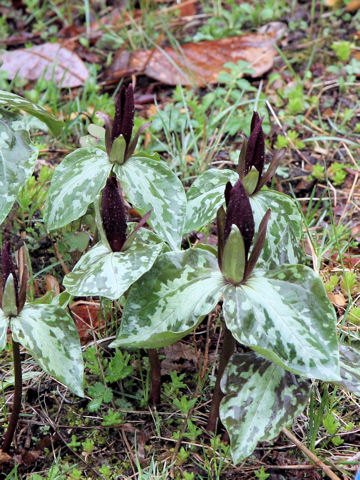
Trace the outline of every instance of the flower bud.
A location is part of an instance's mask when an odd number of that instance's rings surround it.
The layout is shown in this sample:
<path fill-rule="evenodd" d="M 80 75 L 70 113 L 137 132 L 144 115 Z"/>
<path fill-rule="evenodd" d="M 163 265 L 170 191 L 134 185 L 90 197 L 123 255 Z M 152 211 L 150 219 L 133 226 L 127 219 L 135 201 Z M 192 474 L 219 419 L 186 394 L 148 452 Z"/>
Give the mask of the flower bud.
<path fill-rule="evenodd" d="M 227 208 L 224 231 L 224 239 L 225 245 L 231 230 L 232 225 L 235 224 L 238 228 L 243 237 L 246 259 L 252 242 L 255 228 L 254 220 L 250 203 L 248 196 L 240 179 L 239 179 L 234 186 L 230 190 L 229 182 L 225 190 L 227 199 Z"/>
<path fill-rule="evenodd" d="M 102 201 L 101 215 L 104 231 L 112 251 L 116 252 L 120 252 L 127 238 L 126 233 L 127 227 L 125 207 L 123 199 L 116 177 L 109 177 L 107 180 L 106 185 L 103 192 Z"/>
<path fill-rule="evenodd" d="M 259 173 L 259 177 L 261 177 L 264 165 L 265 155 L 265 151 L 264 134 L 262 128 L 262 121 L 259 116 L 257 112 L 254 112 L 251 123 L 251 133 L 247 143 L 247 146 L 245 156 L 245 176 L 249 173 L 252 167 L 255 167 Z"/>
<path fill-rule="evenodd" d="M 135 110 L 134 103 L 134 96 L 132 84 L 130 84 L 126 87 L 124 84 L 121 88 L 116 100 L 114 121 L 113 121 L 111 138 L 112 142 L 122 134 L 126 142 L 126 146 L 128 149 L 131 139 L 134 122 L 134 114 Z"/>

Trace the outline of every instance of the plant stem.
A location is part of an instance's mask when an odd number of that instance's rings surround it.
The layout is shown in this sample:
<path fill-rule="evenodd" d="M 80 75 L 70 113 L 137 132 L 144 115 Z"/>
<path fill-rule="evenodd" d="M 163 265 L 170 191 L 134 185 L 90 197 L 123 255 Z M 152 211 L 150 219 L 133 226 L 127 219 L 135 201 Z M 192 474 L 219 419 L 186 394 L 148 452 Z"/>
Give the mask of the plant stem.
<path fill-rule="evenodd" d="M 150 362 L 150 378 L 151 384 L 149 398 L 149 402 L 155 406 L 159 405 L 160 401 L 161 381 L 161 367 L 157 349 L 148 349 L 148 354 Z"/>
<path fill-rule="evenodd" d="M 206 428 L 208 432 L 214 432 L 216 431 L 218 416 L 219 418 L 219 409 L 220 403 L 224 395 L 221 390 L 220 385 L 221 380 L 226 366 L 235 348 L 235 340 L 232 335 L 229 329 L 226 326 L 224 336 L 218 371 L 215 385 L 212 402 L 207 425 Z"/>
<path fill-rule="evenodd" d="M 14 341 L 12 342 L 13 348 L 13 356 L 14 370 L 15 388 L 14 393 L 13 406 L 11 415 L 5 436 L 2 448 L 2 452 L 8 452 L 12 442 L 14 434 L 18 421 L 20 411 L 21 407 L 22 389 L 22 371 L 20 353 L 20 344 Z"/>

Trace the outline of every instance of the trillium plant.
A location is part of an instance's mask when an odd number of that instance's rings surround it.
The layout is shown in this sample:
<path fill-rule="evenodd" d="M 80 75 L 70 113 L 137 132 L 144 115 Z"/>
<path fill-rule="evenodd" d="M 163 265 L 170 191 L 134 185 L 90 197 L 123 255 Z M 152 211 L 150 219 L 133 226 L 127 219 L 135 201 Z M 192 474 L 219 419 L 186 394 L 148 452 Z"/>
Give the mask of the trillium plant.
<path fill-rule="evenodd" d="M 360 354 L 355 348 L 339 344 L 336 331 L 336 316 L 320 278 L 313 270 L 302 264 L 302 253 L 299 246 L 302 233 L 301 217 L 292 198 L 266 187 L 281 159 L 281 152 L 274 155 L 269 165 L 265 168 L 265 141 L 260 117 L 254 112 L 249 139 L 244 142 L 236 169 L 209 169 L 197 178 L 186 193 L 180 180 L 158 156 L 136 151 L 136 146 L 143 127 L 133 136 L 134 114 L 133 87 L 123 85 L 116 100 L 114 118 L 103 115 L 105 126 L 89 125 L 89 135 L 81 139 L 82 147 L 67 155 L 55 171 L 46 204 L 45 220 L 48 230 L 59 229 L 85 214 L 90 204 L 94 205 L 100 241 L 86 252 L 63 281 L 67 291 L 71 296 L 100 296 L 115 300 L 122 297 L 123 311 L 119 331 L 111 346 L 132 349 L 148 349 L 152 379 L 152 400 L 156 403 L 160 398 L 160 365 L 156 350 L 171 344 L 189 334 L 220 303 L 222 307 L 223 343 L 207 428 L 215 432 L 218 421 L 222 422 L 230 435 L 233 460 L 237 462 L 251 454 L 258 441 L 269 440 L 278 435 L 307 404 L 313 379 L 335 383 L 360 395 L 360 379 L 353 364 L 360 364 Z M 9 448 L 20 406 L 21 382 L 20 343 L 31 354 L 44 370 L 65 384 L 76 394 L 82 395 L 83 366 L 78 336 L 71 317 L 58 305 L 26 304 L 26 275 L 19 266 L 19 287 L 12 260 L 10 244 L 5 242 L 2 255 L 3 275 L 2 310 L 0 314 L 0 347 L 4 348 L 10 327 L 14 356 L 16 393 L 13 412 L 3 447 L 5 451 Z M 34 158 L 26 131 L 19 134 L 19 118 L 6 116 L 5 128 L 10 141 L 1 146 L 8 156 L 2 171 L 14 172 L 11 138 L 15 138 L 15 146 L 23 139 L 30 162 L 14 173 L 18 186 L 32 173 Z M 216 218 L 218 246 L 199 244 L 181 251 L 182 237 L 209 224 Z M 15 96 L 12 106 L 24 109 L 42 119 L 55 131 L 58 126 L 52 117 Z M 9 181 L 0 193 L 5 218 L 16 198 L 16 192 Z M 127 222 L 127 202 L 144 215 L 138 223 Z"/>
<path fill-rule="evenodd" d="M 2 295 L 0 315 L 0 350 L 5 348 L 7 341 L 9 328 L 13 351 L 15 390 L 12 412 L 1 450 L 6 453 L 10 447 L 20 412 L 22 391 L 22 373 L 20 353 L 20 344 L 32 356 L 45 372 L 52 376 L 67 386 L 77 395 L 84 396 L 83 389 L 83 361 L 78 332 L 70 315 L 60 306 L 39 303 L 35 304 L 26 303 L 26 294 L 28 277 L 27 256 L 26 248 L 22 246 L 18 252 L 19 282 L 16 274 L 12 258 L 10 242 L 4 242 L 2 248 Z"/>
<path fill-rule="evenodd" d="M 154 233 L 142 227 L 150 217 L 150 211 L 137 224 L 133 223 L 127 226 L 125 206 L 116 177 L 108 177 L 102 196 L 101 215 L 98 211 L 98 227 L 102 240 L 85 254 L 76 265 L 71 273 L 65 276 L 64 285 L 70 294 L 80 296 L 101 296 L 113 299 L 117 299 L 126 292 L 133 283 L 151 268 L 158 255 L 162 251 L 164 244 Z M 127 235 L 128 228 L 131 233 Z"/>
<path fill-rule="evenodd" d="M 186 197 L 182 183 L 166 164 L 160 160 L 159 155 L 151 155 L 141 152 L 134 152 L 142 128 L 132 137 L 134 113 L 134 101 L 132 84 L 121 88 L 115 104 L 115 115 L 113 120 L 104 115 L 105 128 L 94 125 L 89 126 L 89 136 L 82 141 L 84 146 L 67 155 L 55 171 L 49 191 L 44 217 L 48 229 L 53 230 L 66 225 L 84 214 L 90 204 L 98 201 L 98 196 L 103 190 L 110 175 L 118 178 L 121 188 L 129 202 L 142 214 L 151 211 L 149 222 L 155 232 L 173 249 L 180 249 L 186 205 Z"/>

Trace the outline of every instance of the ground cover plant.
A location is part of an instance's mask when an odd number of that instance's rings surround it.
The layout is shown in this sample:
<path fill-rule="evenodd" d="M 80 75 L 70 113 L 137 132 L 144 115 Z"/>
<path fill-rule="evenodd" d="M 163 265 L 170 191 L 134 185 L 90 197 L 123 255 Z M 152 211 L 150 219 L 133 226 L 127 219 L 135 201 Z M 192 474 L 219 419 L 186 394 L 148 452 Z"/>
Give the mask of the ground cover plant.
<path fill-rule="evenodd" d="M 33 69 L 1 72 L 1 219 L 2 223 L 1 404 L 1 475 L 6 479 L 173 478 L 353 478 L 358 465 L 359 325 L 359 230 L 357 88 L 358 65 L 356 43 L 359 18 L 353 2 L 333 4 L 326 2 L 265 2 L 260 6 L 252 2 L 186 2 L 182 5 L 143 2 L 123 5 L 76 3 L 67 7 L 58 2 L 45 2 L 40 9 L 25 1 L 11 7 L 4 4 L 5 19 L 0 28 L 4 46 L 14 59 L 26 42 L 26 56 L 39 44 L 46 54 Z M 214 72 L 203 40 L 216 52 L 218 40 L 249 34 L 256 52 L 237 63 L 226 63 Z M 193 48 L 216 80 L 202 81 L 200 66 L 187 54 Z M 50 54 L 61 38 L 69 53 L 54 67 Z M 55 366 L 48 349 L 63 356 Z M 262 55 L 269 60 L 261 66 L 254 60 Z M 170 87 L 175 77 L 185 84 Z M 85 368 L 85 384 L 82 380 L 82 356 Z M 12 343 L 16 365 L 12 372 Z"/>

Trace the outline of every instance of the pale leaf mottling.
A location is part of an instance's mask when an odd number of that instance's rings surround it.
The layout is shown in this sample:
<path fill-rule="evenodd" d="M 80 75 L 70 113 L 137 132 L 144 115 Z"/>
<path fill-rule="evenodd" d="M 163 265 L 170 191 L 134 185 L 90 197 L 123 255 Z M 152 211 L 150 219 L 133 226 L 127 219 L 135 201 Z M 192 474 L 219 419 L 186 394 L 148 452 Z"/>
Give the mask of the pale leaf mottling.
<path fill-rule="evenodd" d="M 84 368 L 79 336 L 73 320 L 67 312 L 60 307 L 45 304 L 31 305 L 27 304 L 18 316 L 11 319 L 11 329 L 14 340 L 20 343 L 34 358 L 45 371 L 45 372 L 54 377 L 67 386 L 75 393 L 80 396 L 83 396 L 83 378 Z"/>
<path fill-rule="evenodd" d="M 111 168 L 106 152 L 98 148 L 80 148 L 69 154 L 64 159 L 56 169 L 49 190 L 44 215 L 44 219 L 48 229 L 51 230 L 62 227 L 86 213 L 89 204 L 95 201 L 97 195 L 104 187 Z"/>
<path fill-rule="evenodd" d="M 153 233 L 144 228 L 140 228 L 135 237 L 134 241 L 127 250 L 118 252 L 113 252 L 101 243 L 97 244 L 84 255 L 83 255 L 70 274 L 66 275 L 63 282 L 68 292 L 73 295 L 80 296 L 100 296 L 112 299 L 118 299 L 137 280 L 146 272 L 150 269 L 163 248 L 163 244 L 159 240 Z M 135 224 L 129 225 L 129 234 Z"/>
<path fill-rule="evenodd" d="M 334 309 L 328 299 L 320 277 L 311 269 L 302 265 L 284 265 L 267 272 L 256 269 L 245 285 L 236 286 L 230 285 L 225 288 L 223 310 L 226 324 L 238 341 L 252 348 L 262 355 L 283 367 L 303 376 L 328 381 L 336 381 L 340 379 L 338 346 L 336 332 L 336 317 Z"/>
<path fill-rule="evenodd" d="M 271 440 L 279 434 L 282 428 L 286 427 L 307 405 L 311 386 L 310 382 L 287 371 L 253 352 L 241 354 L 236 353 L 231 357 L 221 381 L 221 388 L 225 395 L 220 406 L 220 418 L 229 433 L 231 442 L 231 450 L 233 461 L 237 463 L 249 456 L 255 448 L 258 442 Z"/>
<path fill-rule="evenodd" d="M 182 237 L 186 208 L 186 198 L 184 188 L 180 180 L 170 169 L 164 162 L 160 160 L 158 155 L 151 156 L 143 153 L 137 153 L 128 160 L 122 165 L 116 165 L 113 170 L 117 175 L 128 200 L 143 214 L 150 210 L 152 212 L 148 222 L 152 226 L 156 233 L 169 243 L 172 249 L 177 250 L 180 248 Z"/>
<path fill-rule="evenodd" d="M 119 346 L 130 348 L 159 348 L 173 343 L 187 334 L 200 322 L 202 317 L 214 309 L 220 298 L 225 285 L 217 265 L 216 257 L 209 252 L 198 249 L 190 249 L 185 251 L 171 252 L 159 256 L 152 269 L 139 280 L 130 290 L 123 314 L 120 330 L 116 339 L 111 345 L 112 347 Z"/>

